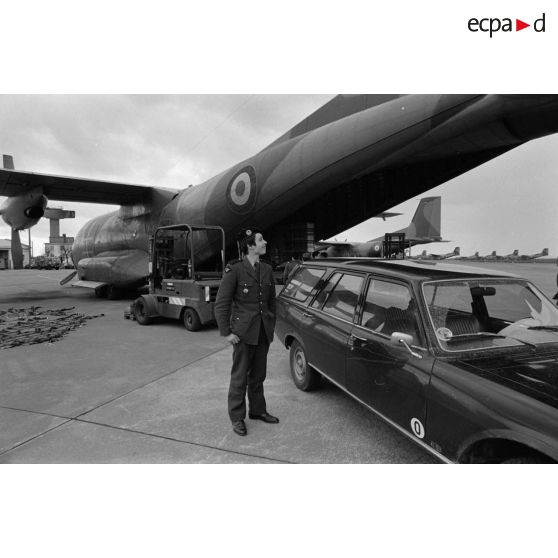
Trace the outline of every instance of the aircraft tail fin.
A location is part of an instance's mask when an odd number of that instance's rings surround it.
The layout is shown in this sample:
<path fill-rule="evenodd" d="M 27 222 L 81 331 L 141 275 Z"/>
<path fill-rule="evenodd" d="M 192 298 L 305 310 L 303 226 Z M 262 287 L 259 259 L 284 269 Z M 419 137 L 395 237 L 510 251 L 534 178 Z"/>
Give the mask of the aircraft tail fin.
<path fill-rule="evenodd" d="M 544 248 L 542 252 L 542 256 L 548 256 L 549 252 L 549 249 L 548 248 Z"/>
<path fill-rule="evenodd" d="M 459 256 L 460 254 L 460 247 L 456 247 L 453 252 L 453 255 Z"/>
<path fill-rule="evenodd" d="M 7 170 L 15 170 L 13 159 L 14 158 L 10 155 L 4 154 L 2 155 L 3 159 L 3 168 Z"/>
<path fill-rule="evenodd" d="M 408 238 L 437 238 L 441 239 L 441 196 L 422 198 L 418 206 L 409 226 L 403 230 Z"/>

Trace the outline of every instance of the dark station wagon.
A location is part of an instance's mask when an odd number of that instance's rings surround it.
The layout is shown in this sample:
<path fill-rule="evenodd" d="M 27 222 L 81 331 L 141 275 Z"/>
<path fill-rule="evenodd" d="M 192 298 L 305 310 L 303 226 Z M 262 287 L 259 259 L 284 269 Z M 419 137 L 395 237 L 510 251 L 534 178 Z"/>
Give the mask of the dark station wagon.
<path fill-rule="evenodd" d="M 303 391 L 317 388 L 323 376 L 443 461 L 466 463 L 552 463 L 558 461 L 558 310 L 538 288 L 525 279 L 509 274 L 438 262 L 421 263 L 403 260 L 333 259 L 306 263 L 298 268 L 277 297 L 277 335 L 290 351 L 290 368 L 295 385 Z"/>

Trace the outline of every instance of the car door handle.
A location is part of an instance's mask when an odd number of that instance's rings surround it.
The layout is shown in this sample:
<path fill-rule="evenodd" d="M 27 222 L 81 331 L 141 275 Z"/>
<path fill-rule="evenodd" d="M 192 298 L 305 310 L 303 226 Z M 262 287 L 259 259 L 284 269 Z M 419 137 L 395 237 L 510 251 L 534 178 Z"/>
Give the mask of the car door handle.
<path fill-rule="evenodd" d="M 314 315 L 304 312 L 303 312 L 302 316 L 308 318 L 314 318 Z"/>

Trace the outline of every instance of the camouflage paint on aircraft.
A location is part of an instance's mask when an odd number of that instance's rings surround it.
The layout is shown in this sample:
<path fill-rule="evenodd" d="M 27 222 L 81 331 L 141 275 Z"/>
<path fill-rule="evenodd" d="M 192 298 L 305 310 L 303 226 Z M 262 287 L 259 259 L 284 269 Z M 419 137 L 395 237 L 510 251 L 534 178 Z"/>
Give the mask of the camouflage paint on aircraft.
<path fill-rule="evenodd" d="M 0 169 L 0 195 L 9 196 L 0 210 L 7 223 L 21 219 L 22 199 L 32 190 L 53 200 L 120 204 L 120 210 L 94 219 L 84 226 L 75 238 L 73 257 L 81 279 L 100 281 L 122 287 L 142 285 L 148 273 L 148 237 L 157 226 L 174 223 L 221 225 L 225 229 L 229 253 L 235 254 L 234 233 L 247 224 L 261 228 L 271 247 L 277 246 L 286 253 L 299 247 L 286 241 L 292 231 L 311 230 L 315 239 L 328 238 L 528 141 L 558 131 L 558 95 L 341 95 L 333 99 L 263 150 L 202 184 L 180 191 L 167 189 Z M 33 226 L 33 219 L 26 217 L 22 226 Z M 23 209 L 23 215 L 33 213 L 32 205 Z"/>

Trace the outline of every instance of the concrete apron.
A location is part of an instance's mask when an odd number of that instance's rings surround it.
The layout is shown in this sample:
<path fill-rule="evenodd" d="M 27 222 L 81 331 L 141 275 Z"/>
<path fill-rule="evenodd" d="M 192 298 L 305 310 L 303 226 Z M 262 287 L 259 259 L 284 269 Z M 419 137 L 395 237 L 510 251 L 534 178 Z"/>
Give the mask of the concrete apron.
<path fill-rule="evenodd" d="M 0 310 L 33 306 L 56 308 L 75 306 L 75 311 L 91 315 L 104 313 L 104 317 L 94 318 L 59 341 L 0 350 L 0 463 L 434 463 L 433 458 L 327 381 L 317 392 L 304 393 L 296 389 L 290 378 L 287 351 L 277 340 L 271 345 L 265 389 L 269 412 L 281 417 L 277 426 L 247 419 L 248 436 L 240 437 L 232 432 L 226 406 L 232 351 L 213 326 L 196 333 L 188 332 L 179 322 L 163 321 L 145 327 L 124 318 L 124 311 L 130 302 L 98 299 L 89 291 L 69 287 L 61 288 L 57 283 L 68 271 L 24 271 L 0 273 Z"/>

